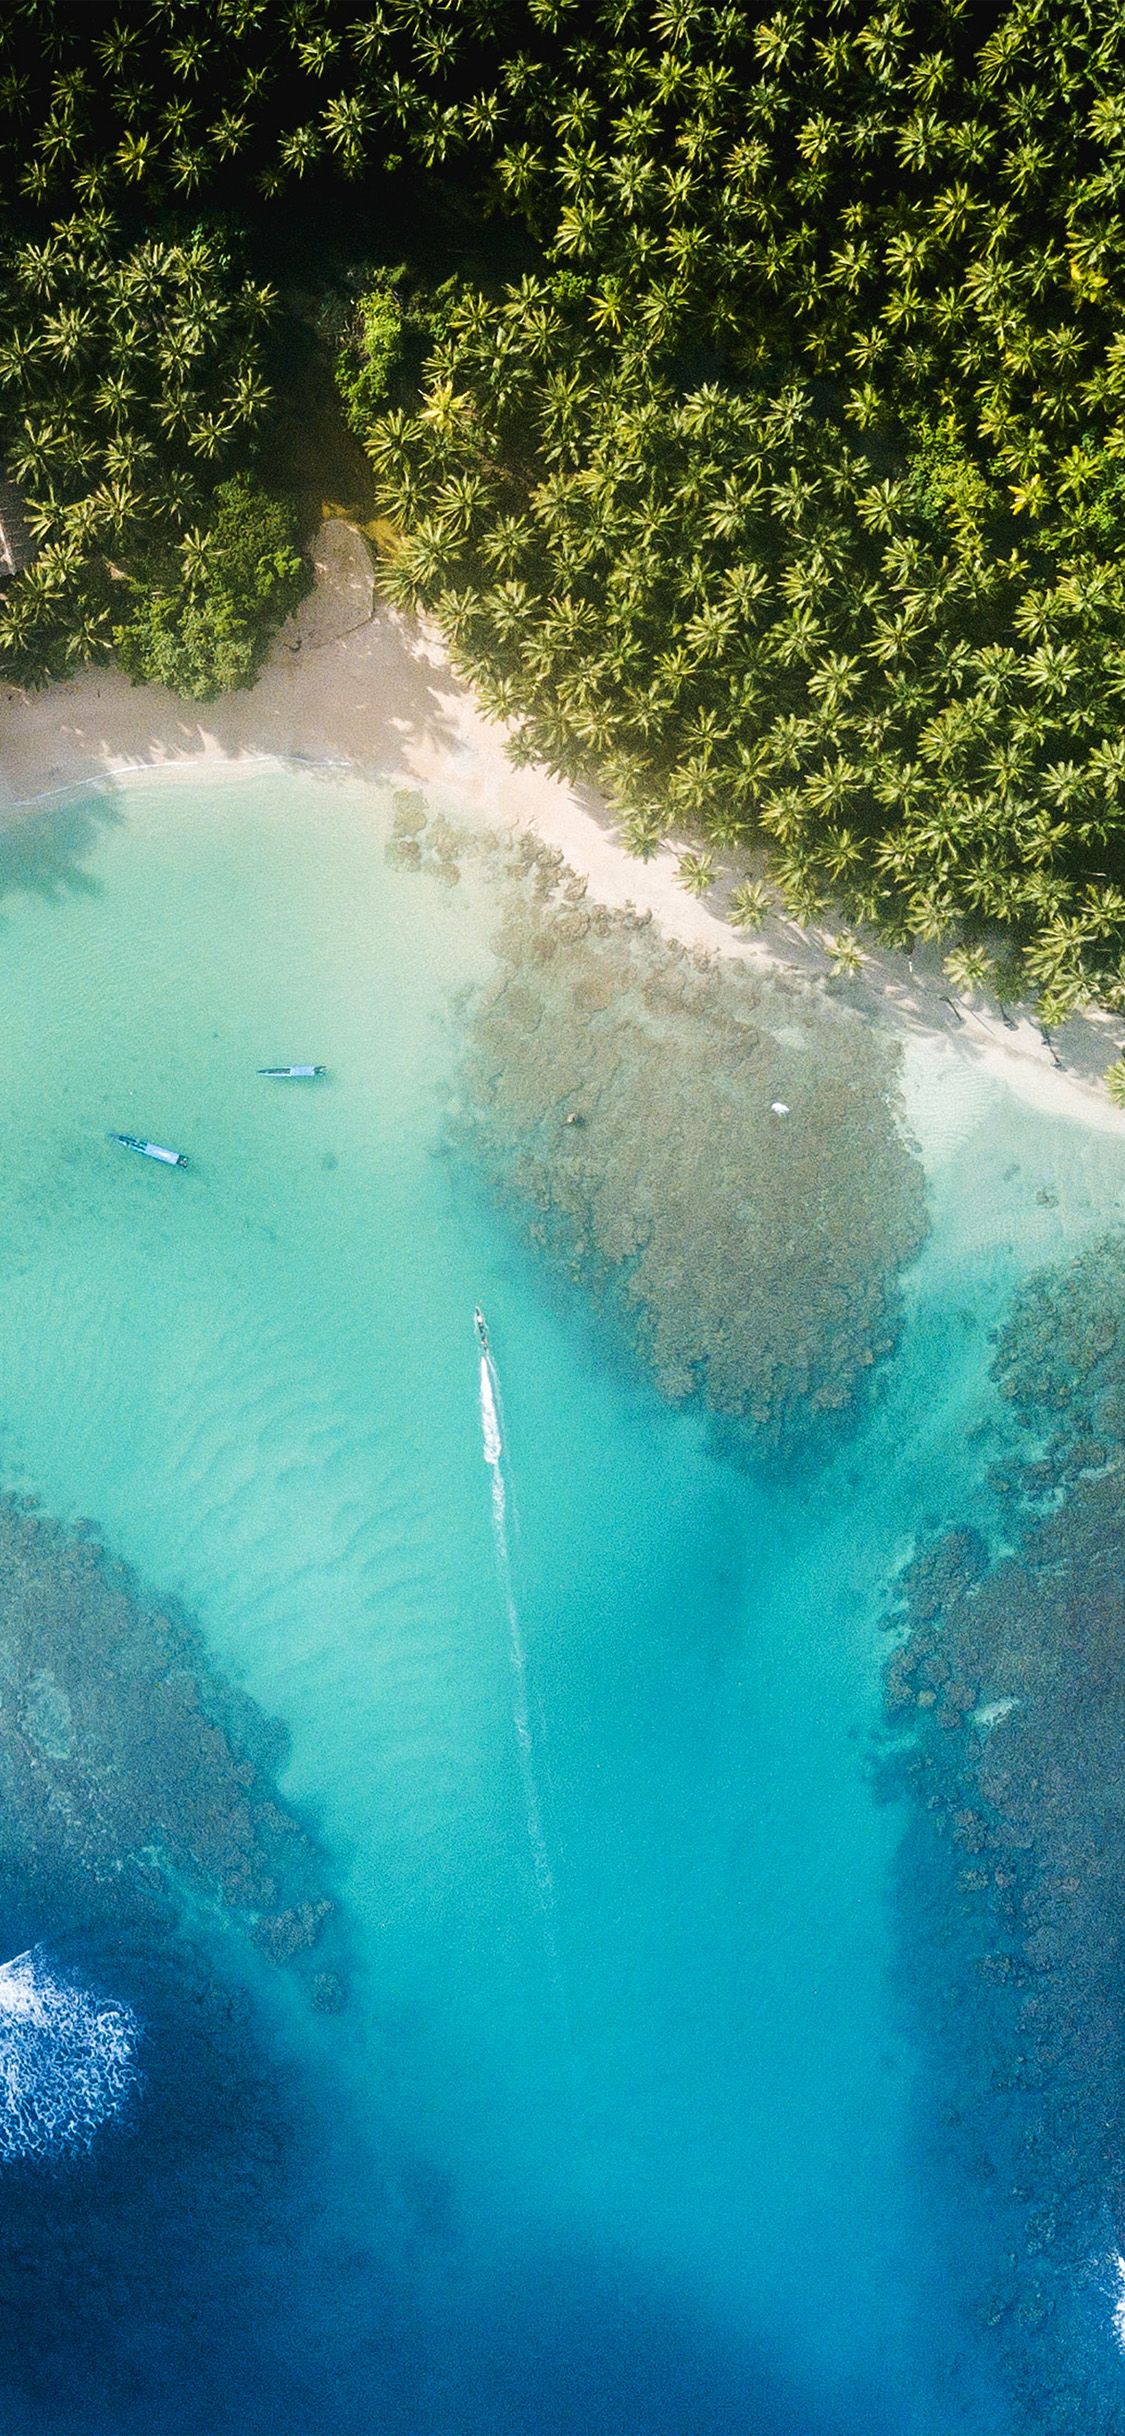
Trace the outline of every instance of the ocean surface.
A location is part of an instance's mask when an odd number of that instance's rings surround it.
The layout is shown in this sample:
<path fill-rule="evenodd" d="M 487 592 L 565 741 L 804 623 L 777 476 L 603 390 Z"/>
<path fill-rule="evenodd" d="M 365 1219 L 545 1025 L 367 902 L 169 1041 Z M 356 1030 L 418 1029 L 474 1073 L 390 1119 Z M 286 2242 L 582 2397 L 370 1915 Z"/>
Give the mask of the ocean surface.
<path fill-rule="evenodd" d="M 906 1322 L 865 1414 L 783 1467 L 661 1395 L 611 1319 L 533 1245 L 468 1156 L 456 1126 L 463 1024 L 492 958 L 487 878 L 447 886 L 386 856 L 390 800 L 353 782 L 277 770 L 228 780 L 144 780 L 49 808 L 0 837 L 0 1480 L 70 1527 L 80 1520 L 154 1598 L 175 1600 L 201 1627 L 210 1667 L 286 1729 L 276 1795 L 309 1828 L 333 1902 L 327 1998 L 192 1896 L 193 1972 L 212 1938 L 255 2128 L 244 2150 L 220 2029 L 207 2032 L 217 2113 L 171 2034 L 179 1948 L 163 1914 L 116 1949 L 111 1904 L 95 1941 L 10 1885 L 0 1903 L 41 1977 L 0 1984 L 0 2068 L 31 2110 L 44 2071 L 43 2154 L 0 2153 L 33 2233 L 26 2284 L 0 2279 L 0 2427 L 37 2436 L 747 2436 L 1002 2436 L 1004 2410 L 955 2289 L 958 2201 L 927 2160 L 925 2066 L 902 2002 L 890 1884 L 900 1820 L 872 1788 L 888 1585 L 920 1533 L 983 1514 L 1005 1424 L 989 1379 L 990 1337 L 1021 1277 L 1081 1245 L 1123 1207 L 1125 1140 L 1036 1112 L 941 1046 L 907 1051 L 905 1115 L 926 1166 L 930 1234 L 905 1278 Z M 71 1990 L 59 2070 L 97 2033 L 79 2137 L 54 2140 L 51 1989 Z M 38 2283 L 83 2301 L 70 2359 L 64 2309 L 48 2363 L 26 2328 Z M 215 2273 L 183 2291 L 174 2235 L 201 2156 L 190 2238 Z M 172 1172 L 116 1149 L 110 1128 L 186 1148 L 191 1165 Z M 330 1071 L 311 1087 L 260 1081 L 258 1066 L 312 1059 Z M 81 1842 L 83 1787 L 74 1775 L 65 1830 Z"/>

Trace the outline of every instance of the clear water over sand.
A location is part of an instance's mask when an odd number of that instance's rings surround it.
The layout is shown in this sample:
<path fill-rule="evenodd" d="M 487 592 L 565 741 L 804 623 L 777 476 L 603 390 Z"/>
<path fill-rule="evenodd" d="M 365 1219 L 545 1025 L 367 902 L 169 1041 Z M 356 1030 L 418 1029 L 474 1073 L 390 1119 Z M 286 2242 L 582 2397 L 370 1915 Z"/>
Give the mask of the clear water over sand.
<path fill-rule="evenodd" d="M 292 2274 L 303 2304 L 300 2377 L 271 2281 L 231 2296 L 248 2336 L 242 2391 L 200 2345 L 195 2388 L 173 2387 L 134 2329 L 131 2412 L 89 2387 L 84 2418 L 40 2416 L 43 2435 L 284 2429 L 287 2436 L 700 2436 L 992 2436 L 998 2418 L 947 2291 L 950 2230 L 914 2139 L 924 2108 L 889 1974 L 888 1866 L 897 1820 L 871 1798 L 866 1747 L 879 1714 L 880 1616 L 889 1577 L 923 1527 L 974 1512 L 999 1439 L 987 1340 L 1015 1280 L 1120 1210 L 1125 1147 L 1031 1112 L 940 1055 L 911 1057 L 910 1102 L 926 1150 L 932 1234 L 906 1281 L 908 1323 L 871 1411 L 825 1454 L 783 1471 L 723 1457 L 703 1414 L 667 1406 L 609 1326 L 528 1247 L 449 1134 L 468 992 L 490 972 L 490 901 L 479 876 L 452 887 L 386 862 L 387 807 L 360 786 L 282 773 L 224 782 L 141 784 L 37 817 L 0 842 L 0 1445 L 4 1475 L 63 1517 L 91 1516 L 111 1549 L 199 1616 L 215 1662 L 289 1728 L 285 1791 L 313 1820 L 332 1862 L 348 1954 L 345 2009 L 322 2016 L 278 1973 L 258 1997 L 307 2127 Z M 510 1585 L 498 1563 L 472 1314 L 486 1309 L 500 1390 Z M 110 1146 L 111 1126 L 187 1148 L 191 1167 L 167 1173 Z M 330 1079 L 308 1090 L 258 1081 L 258 1065 L 324 1059 Z M 146 2173 L 144 2091 L 121 2130 Z M 128 2319 L 127 2261 L 106 2313 Z M 236 2170 L 229 2207 L 254 2209 Z"/>

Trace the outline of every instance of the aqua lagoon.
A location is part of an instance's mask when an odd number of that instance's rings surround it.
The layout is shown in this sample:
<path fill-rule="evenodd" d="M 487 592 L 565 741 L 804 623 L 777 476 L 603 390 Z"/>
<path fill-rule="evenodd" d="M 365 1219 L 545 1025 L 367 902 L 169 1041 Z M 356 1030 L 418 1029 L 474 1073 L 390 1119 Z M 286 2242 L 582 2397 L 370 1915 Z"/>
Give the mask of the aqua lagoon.
<path fill-rule="evenodd" d="M 545 857 L 471 839 L 445 809 L 329 774 L 279 769 L 135 780 L 44 807 L 0 839 L 0 1769 L 5 1953 L 25 1959 L 0 1997 L 0 2091 L 21 2093 L 4 2142 L 3 2424 L 45 2436 L 256 2436 L 1001 2436 L 1015 2425 L 1010 2338 L 983 2302 L 997 2209 L 944 2129 L 960 2064 L 938 1957 L 951 1933 L 884 1753 L 944 1708 L 948 1746 L 984 1734 L 924 1646 L 888 1730 L 883 1691 L 896 1577 L 951 1525 L 1001 1553 L 1020 1536 L 1003 1475 L 1046 1442 L 993 1377 L 994 1338 L 1028 1277 L 1087 1252 L 1122 1213 L 1125 1141 L 1037 1111 L 938 1045 L 875 1036 L 840 996 L 780 984 L 747 997 L 642 932 L 597 916 Z M 1118 2424 L 1110 2198 L 1081 2296 L 1106 2430 Z M 111 1129 L 183 1145 L 185 1171 L 120 1158 Z M 329 1068 L 310 1088 L 276 1089 L 257 1069 L 309 1059 Z M 965 1692 L 981 1715 L 1003 1682 Z"/>

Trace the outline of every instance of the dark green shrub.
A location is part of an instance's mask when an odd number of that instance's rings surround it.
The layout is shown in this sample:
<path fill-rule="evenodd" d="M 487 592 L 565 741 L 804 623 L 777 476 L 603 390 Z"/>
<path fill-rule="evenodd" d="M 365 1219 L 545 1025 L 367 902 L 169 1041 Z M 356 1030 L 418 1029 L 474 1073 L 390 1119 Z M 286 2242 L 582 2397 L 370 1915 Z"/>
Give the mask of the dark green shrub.
<path fill-rule="evenodd" d="M 115 629 L 114 642 L 119 663 L 135 681 L 158 683 L 192 699 L 205 700 L 253 681 L 277 625 L 291 612 L 309 585 L 308 569 L 297 547 L 294 511 L 241 474 L 217 486 L 210 522 L 187 536 L 178 553 L 140 571 L 132 584 L 133 604 L 129 619 Z"/>
<path fill-rule="evenodd" d="M 360 437 L 366 437 L 387 400 L 390 381 L 402 354 L 405 317 L 392 282 L 402 274 L 382 271 L 359 298 L 341 344 L 336 369 L 336 381 L 348 425 Z"/>

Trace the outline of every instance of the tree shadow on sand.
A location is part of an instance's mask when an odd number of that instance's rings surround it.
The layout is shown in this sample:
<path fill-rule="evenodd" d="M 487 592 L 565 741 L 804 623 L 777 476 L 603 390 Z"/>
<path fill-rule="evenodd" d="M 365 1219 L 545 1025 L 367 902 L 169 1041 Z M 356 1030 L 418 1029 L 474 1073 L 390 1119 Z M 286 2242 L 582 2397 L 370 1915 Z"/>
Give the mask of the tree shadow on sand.
<path fill-rule="evenodd" d="M 318 583 L 282 629 L 254 686 L 198 705 L 155 686 L 136 686 L 114 667 L 92 669 L 40 696 L 16 697 L 0 750 L 0 798 L 19 810 L 43 791 L 101 784 L 116 760 L 137 771 L 224 757 L 229 761 L 285 760 L 416 784 L 418 755 L 456 755 L 459 745 L 452 703 L 458 685 L 438 651 L 414 622 L 391 611 L 376 597 L 373 565 L 362 537 L 341 518 L 325 524 L 315 546 Z"/>

